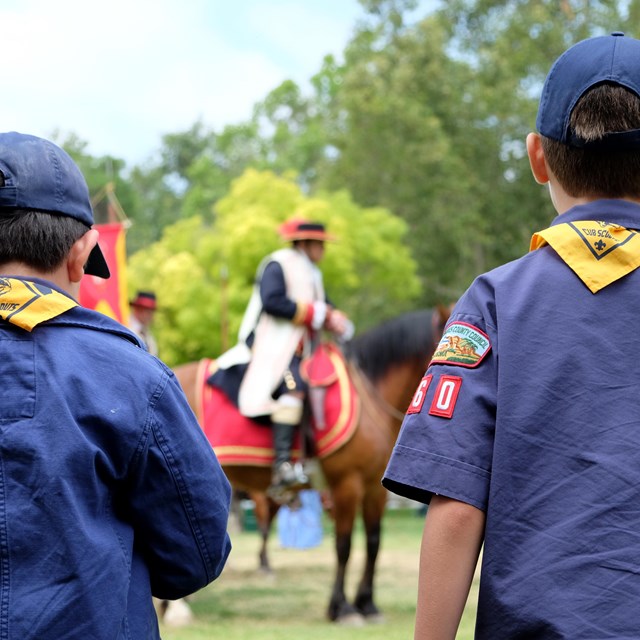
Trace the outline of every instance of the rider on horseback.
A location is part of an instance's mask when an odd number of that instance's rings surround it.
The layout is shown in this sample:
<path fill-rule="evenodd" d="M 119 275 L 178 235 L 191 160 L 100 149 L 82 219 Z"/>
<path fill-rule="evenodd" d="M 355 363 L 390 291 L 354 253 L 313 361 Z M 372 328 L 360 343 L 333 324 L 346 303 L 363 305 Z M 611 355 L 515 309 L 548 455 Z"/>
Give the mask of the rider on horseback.
<path fill-rule="evenodd" d="M 322 274 L 317 265 L 324 255 L 324 242 L 332 239 L 321 223 L 294 218 L 281 225 L 279 232 L 282 238 L 292 244 L 267 256 L 259 265 L 255 286 L 241 325 L 238 344 L 218 359 L 219 369 L 209 381 L 224 390 L 231 399 L 236 399 L 241 413 L 250 418 L 268 417 L 271 421 L 275 456 L 272 480 L 272 491 L 300 488 L 308 484 L 308 479 L 301 465 L 291 463 L 291 452 L 296 428 L 302 421 L 304 400 L 308 391 L 307 384 L 300 375 L 300 361 L 312 353 L 319 340 L 321 329 L 331 331 L 343 341 L 352 338 L 354 327 L 344 313 L 333 308 L 325 297 Z"/>

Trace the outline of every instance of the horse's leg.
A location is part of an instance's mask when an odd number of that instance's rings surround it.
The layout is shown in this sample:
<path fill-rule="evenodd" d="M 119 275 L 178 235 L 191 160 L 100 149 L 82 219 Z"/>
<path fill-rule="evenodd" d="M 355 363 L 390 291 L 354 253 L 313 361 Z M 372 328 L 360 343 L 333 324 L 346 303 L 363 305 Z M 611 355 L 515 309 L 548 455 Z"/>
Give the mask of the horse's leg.
<path fill-rule="evenodd" d="M 262 541 L 259 557 L 259 565 L 260 571 L 266 574 L 272 574 L 272 570 L 268 558 L 268 541 L 273 520 L 279 508 L 278 504 L 268 498 L 264 492 L 252 492 L 251 497 L 255 504 L 255 510 L 256 520 Z"/>
<path fill-rule="evenodd" d="M 161 608 L 163 608 L 162 621 L 166 626 L 173 627 L 181 627 L 186 626 L 192 623 L 194 619 L 193 613 L 185 597 L 180 599 L 174 600 L 162 601 Z"/>
<path fill-rule="evenodd" d="M 386 501 L 386 492 L 382 486 L 375 485 L 366 495 L 363 504 L 363 518 L 366 535 L 366 562 L 365 569 L 356 594 L 355 605 L 356 609 L 370 621 L 381 619 L 381 614 L 374 602 L 373 596 L 375 568 L 381 540 L 381 527 Z"/>
<path fill-rule="evenodd" d="M 337 558 L 337 569 L 328 610 L 328 617 L 333 621 L 345 624 L 362 624 L 363 620 L 356 608 L 347 601 L 345 594 L 345 583 L 346 571 L 351 549 L 352 535 L 357 508 L 362 494 L 360 479 L 353 474 L 332 488 L 332 492 L 335 527 L 335 546 Z"/>

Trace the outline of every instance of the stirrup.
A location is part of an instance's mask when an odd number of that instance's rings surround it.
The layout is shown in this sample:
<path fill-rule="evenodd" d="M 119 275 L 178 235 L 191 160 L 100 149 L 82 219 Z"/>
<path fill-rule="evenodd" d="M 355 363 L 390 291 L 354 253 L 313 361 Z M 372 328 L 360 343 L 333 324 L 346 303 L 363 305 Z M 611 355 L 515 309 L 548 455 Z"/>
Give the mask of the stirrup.
<path fill-rule="evenodd" d="M 271 484 L 268 490 L 272 493 L 278 493 L 284 491 L 298 491 L 302 489 L 310 487 L 310 482 L 308 477 L 304 471 L 302 464 L 298 462 L 294 464 L 288 461 L 279 464 L 274 470 Z"/>

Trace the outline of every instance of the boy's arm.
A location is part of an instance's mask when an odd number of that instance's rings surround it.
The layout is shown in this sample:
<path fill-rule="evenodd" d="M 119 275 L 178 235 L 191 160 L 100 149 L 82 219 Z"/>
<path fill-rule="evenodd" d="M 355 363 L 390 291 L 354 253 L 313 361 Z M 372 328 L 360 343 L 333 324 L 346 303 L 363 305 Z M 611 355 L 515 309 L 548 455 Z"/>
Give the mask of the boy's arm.
<path fill-rule="evenodd" d="M 484 536 L 485 516 L 484 512 L 468 504 L 441 496 L 433 495 L 426 517 L 421 547 L 418 598 L 416 617 L 415 640 L 454 640 L 467 599 Z"/>

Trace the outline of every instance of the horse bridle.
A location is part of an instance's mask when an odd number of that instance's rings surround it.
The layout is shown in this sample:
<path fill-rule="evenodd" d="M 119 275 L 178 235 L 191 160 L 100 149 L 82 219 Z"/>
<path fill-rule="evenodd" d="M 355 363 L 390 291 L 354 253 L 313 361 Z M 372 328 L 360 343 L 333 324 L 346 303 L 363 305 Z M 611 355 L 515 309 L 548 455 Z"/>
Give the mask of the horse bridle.
<path fill-rule="evenodd" d="M 352 376 L 355 386 L 364 386 L 368 396 L 372 398 L 387 415 L 397 420 L 401 421 L 405 418 L 405 413 L 398 410 L 387 402 L 377 391 L 371 381 L 355 362 L 351 361 L 347 364 L 352 372 Z"/>
<path fill-rule="evenodd" d="M 366 375 L 355 361 L 349 361 L 349 367 L 351 368 L 355 385 L 358 386 L 358 381 L 363 385 L 368 394 L 388 416 L 396 420 L 403 421 L 406 414 L 398 410 L 390 404 L 379 394 L 371 381 Z M 441 325 L 440 320 L 442 319 L 436 308 L 431 315 L 432 342 L 432 353 L 436 350 L 439 344 L 446 322 Z"/>

